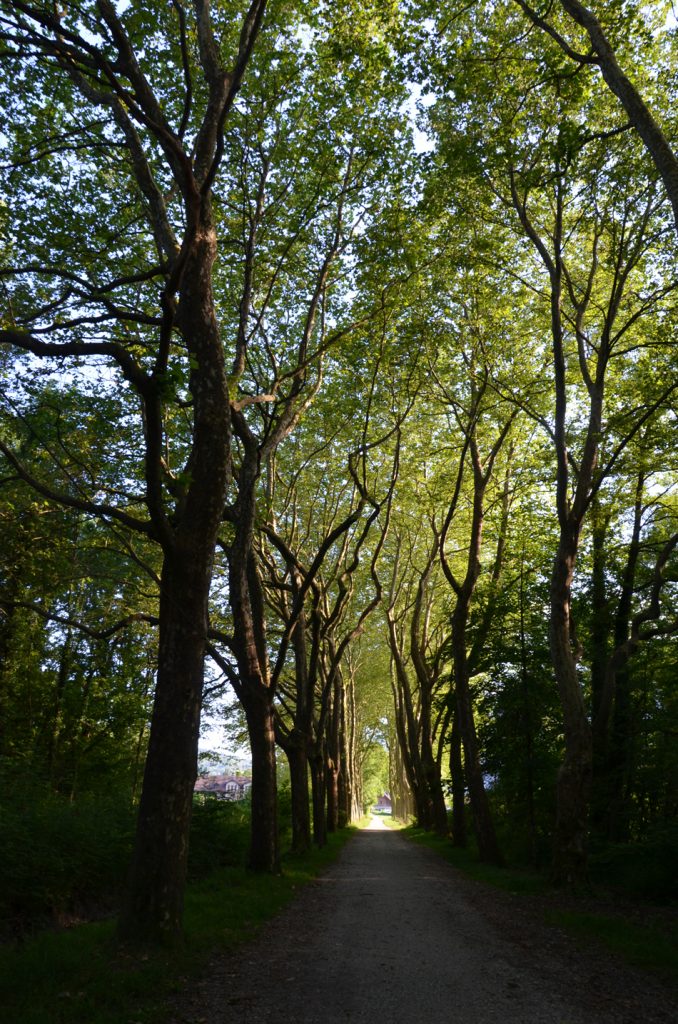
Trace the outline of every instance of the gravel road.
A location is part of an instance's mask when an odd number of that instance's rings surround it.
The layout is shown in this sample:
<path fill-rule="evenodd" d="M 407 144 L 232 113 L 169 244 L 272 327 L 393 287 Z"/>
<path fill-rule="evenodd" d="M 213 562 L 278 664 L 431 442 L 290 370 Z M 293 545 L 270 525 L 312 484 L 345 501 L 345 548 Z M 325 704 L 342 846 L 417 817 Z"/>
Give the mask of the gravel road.
<path fill-rule="evenodd" d="M 518 942 L 509 898 L 483 889 L 479 905 L 476 888 L 430 850 L 408 841 L 376 819 L 347 844 L 336 863 L 323 876 L 305 888 L 296 900 L 235 957 L 214 959 L 202 983 L 181 998 L 169 1024 L 313 1024 L 417 1022 L 432 1024 L 620 1024 L 676 1020 L 663 987 L 648 979 L 647 985 L 615 963 L 602 970 L 595 955 L 578 953 L 565 938 L 534 924 L 536 932 Z M 532 928 L 526 919 L 517 932 Z M 483 913 L 483 899 L 491 904 Z"/>

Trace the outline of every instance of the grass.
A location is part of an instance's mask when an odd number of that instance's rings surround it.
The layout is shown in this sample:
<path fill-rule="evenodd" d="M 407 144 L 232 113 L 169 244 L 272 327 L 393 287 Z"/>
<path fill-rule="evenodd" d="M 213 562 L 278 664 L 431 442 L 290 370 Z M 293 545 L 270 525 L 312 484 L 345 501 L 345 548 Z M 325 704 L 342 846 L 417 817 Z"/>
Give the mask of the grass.
<path fill-rule="evenodd" d="M 636 923 L 624 918 L 607 916 L 602 914 L 569 910 L 552 910 L 545 913 L 547 922 L 563 928 L 572 934 L 589 942 L 592 940 L 602 944 L 612 951 L 621 955 L 628 963 L 642 968 L 655 970 L 678 985 L 678 945 L 675 937 L 655 927 Z"/>
<path fill-rule="evenodd" d="M 237 867 L 225 867 L 187 888 L 185 918 L 186 944 L 182 951 L 138 954 L 122 952 L 114 946 L 114 922 L 86 924 L 63 931 L 46 932 L 17 946 L 0 948 L 0 1002 L 4 1010 L 3 1019 L 16 1024 L 159 1024 L 166 1020 L 167 1000 L 203 969 L 206 959 L 215 950 L 230 951 L 252 936 L 294 896 L 295 892 L 333 861 L 353 830 L 347 829 L 330 837 L 329 845 L 302 858 L 286 857 L 282 876 L 255 875 Z"/>
<path fill-rule="evenodd" d="M 389 814 L 382 814 L 380 813 L 376 815 L 381 819 L 385 826 L 393 830 L 401 830 L 407 827 L 406 824 L 394 818 Z"/>
<path fill-rule="evenodd" d="M 502 868 L 480 862 L 473 851 L 454 847 L 449 838 L 441 837 L 414 826 L 409 826 L 403 830 L 403 834 L 413 840 L 434 850 L 465 874 L 476 880 L 515 894 L 529 894 L 544 893 L 549 888 L 544 877 L 534 872 L 512 868 Z"/>

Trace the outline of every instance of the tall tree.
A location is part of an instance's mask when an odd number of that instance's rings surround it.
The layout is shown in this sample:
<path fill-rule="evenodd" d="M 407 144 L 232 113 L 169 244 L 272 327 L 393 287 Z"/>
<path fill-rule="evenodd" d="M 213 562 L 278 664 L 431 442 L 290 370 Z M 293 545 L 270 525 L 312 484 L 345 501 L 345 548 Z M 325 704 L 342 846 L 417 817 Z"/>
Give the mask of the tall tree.
<path fill-rule="evenodd" d="M 481 553 L 486 496 L 497 458 L 508 436 L 516 411 L 508 409 L 499 421 L 494 438 L 490 438 L 486 453 L 481 450 L 478 426 L 484 415 L 483 402 L 487 392 L 489 377 L 487 365 L 477 368 L 474 348 L 471 344 L 471 352 L 466 354 L 469 376 L 468 399 L 448 394 L 463 439 L 455 486 L 443 523 L 440 538 L 440 554 L 446 578 L 455 595 L 451 624 L 451 645 L 453 657 L 456 707 L 464 750 L 464 767 L 481 859 L 497 863 L 502 861 L 486 793 L 479 753 L 470 688 L 471 668 L 469 661 L 468 627 L 471 605 L 481 572 Z M 458 509 L 462 481 L 468 459 L 472 476 L 471 519 L 464 576 L 458 579 L 447 552 L 448 535 Z M 501 564 L 501 551 L 496 564 L 499 573 Z"/>
<path fill-rule="evenodd" d="M 417 564 L 417 534 L 411 529 L 407 538 L 398 534 L 393 556 L 388 600 L 385 611 L 391 660 L 395 723 L 400 755 L 416 810 L 417 822 L 420 827 L 434 830 L 441 835 L 447 835 L 447 817 L 441 780 L 442 738 L 447 722 L 436 722 L 434 700 L 438 697 L 444 678 L 444 633 L 439 617 L 439 584 L 435 589 L 434 578 L 439 552 L 438 539 L 428 530 L 430 546 L 422 564 Z M 436 731 L 439 739 L 436 750 Z"/>
<path fill-rule="evenodd" d="M 220 547 L 226 558 L 232 633 L 228 644 L 238 670 L 232 680 L 246 715 L 253 757 L 251 866 L 261 870 L 278 869 L 275 755 L 275 694 L 280 671 L 280 656 L 270 665 L 267 615 L 256 539 L 258 522 L 275 510 L 270 468 L 279 450 L 297 428 L 332 373 L 333 352 L 380 315 L 398 272 L 368 294 L 357 285 L 356 258 L 391 193 L 401 188 L 401 172 L 394 167 L 394 140 L 403 126 L 398 75 L 392 75 L 392 56 L 379 37 L 393 12 L 373 12 L 362 39 L 355 38 L 342 18 L 335 23 L 323 7 L 308 20 L 306 44 L 278 54 L 268 69 L 258 75 L 233 123 L 232 149 L 240 154 L 238 169 L 230 183 L 229 208 L 243 211 L 238 242 L 244 270 L 235 331 L 241 397 L 232 404 L 236 459 L 233 501 L 227 505 Z M 371 116 L 379 104 L 380 117 L 377 123 Z"/>
<path fill-rule="evenodd" d="M 613 40 L 603 24 L 604 17 L 598 17 L 594 9 L 576 0 L 560 0 L 559 6 L 575 24 L 582 28 L 591 48 L 584 53 L 578 47 L 579 40 L 567 41 L 566 30 L 523 0 L 515 0 L 533 23 L 551 37 L 571 60 L 582 66 L 598 67 L 607 85 L 623 106 L 630 123 L 643 141 L 660 175 L 672 207 L 676 229 L 678 232 L 678 159 L 669 136 L 641 90 L 620 65 Z M 648 7 L 641 13 L 625 11 L 623 21 L 619 19 L 616 11 L 612 11 L 616 32 L 622 32 L 626 40 L 636 34 L 642 36 L 645 47 L 647 35 L 644 19 L 663 17 L 666 23 L 670 14 L 669 5 L 660 5 L 656 16 Z M 655 30 L 666 33 L 666 25 L 659 24 Z"/>
<path fill-rule="evenodd" d="M 579 652 L 571 605 L 576 560 L 584 524 L 592 502 L 636 433 L 669 402 L 676 383 L 669 375 L 637 403 L 622 425 L 617 409 L 621 380 L 632 380 L 640 349 L 653 347 L 654 309 L 671 316 L 672 277 L 655 279 L 650 268 L 672 251 L 661 221 L 662 205 L 653 184 L 647 184 L 647 163 L 627 140 L 611 112 L 608 97 L 591 90 L 581 76 L 568 74 L 558 51 L 535 57 L 536 75 L 529 62 L 511 60 L 525 51 L 525 39 L 517 9 L 492 8 L 498 18 L 481 31 L 479 8 L 444 24 L 444 43 L 430 46 L 429 80 L 441 97 L 431 109 L 430 121 L 441 139 L 440 162 L 446 161 L 459 179 L 485 182 L 487 215 L 496 226 L 499 243 L 506 223 L 500 207 L 512 207 L 527 241 L 548 277 L 550 356 L 544 350 L 534 321 L 524 323 L 533 341 L 536 371 L 533 395 L 523 389 L 519 379 L 499 385 L 500 392 L 534 416 L 552 442 L 555 459 L 555 497 L 560 536 L 551 578 L 550 639 L 553 665 L 564 716 L 566 752 L 560 776 L 553 876 L 562 881 L 585 875 L 591 767 L 591 733 L 586 697 L 578 675 Z M 539 301 L 540 281 L 514 248 L 512 262 L 503 264 L 514 296 L 522 295 L 526 310 Z M 548 416 L 542 406 L 544 380 L 537 362 L 548 359 L 554 408 Z M 501 75 L 502 103 L 497 104 L 496 85 L 486 74 L 488 60 Z M 481 55 L 468 48 L 469 41 L 483 39 Z M 504 374 L 493 371 L 493 389 Z"/>
<path fill-rule="evenodd" d="M 67 5 L 58 12 L 28 3 L 2 4 L 4 97 L 19 77 L 24 83 L 21 106 L 13 98 L 7 103 L 13 134 L 11 181 L 16 198 L 11 227 L 18 241 L 2 274 L 12 284 L 12 303 L 5 313 L 0 343 L 57 362 L 86 360 L 128 390 L 137 406 L 138 452 L 143 464 L 141 492 L 100 499 L 94 479 L 89 494 L 53 488 L 3 441 L 2 452 L 15 470 L 45 498 L 153 538 L 163 551 L 159 606 L 160 629 L 155 700 L 132 869 L 120 930 L 122 937 L 176 941 L 180 930 L 202 688 L 207 606 L 216 538 L 231 477 L 231 432 L 229 383 L 214 294 L 213 272 L 217 248 L 212 189 L 224 159 L 224 127 L 243 79 L 263 18 L 266 0 L 255 0 L 244 15 L 237 9 L 212 14 L 208 4 L 196 3 L 191 20 L 180 3 L 159 13 L 144 5 L 119 14 L 114 4 L 104 0 L 86 7 Z M 181 403 L 189 419 L 172 460 L 167 457 L 174 438 L 168 407 Z M 51 217 L 45 217 L 48 194 Z"/>
<path fill-rule="evenodd" d="M 591 258 L 579 281 L 566 257 L 567 238 L 566 183 L 563 166 L 557 157 L 553 206 L 555 214 L 549 244 L 537 228 L 528 208 L 529 189 L 511 169 L 511 197 L 523 228 L 545 266 L 550 279 L 555 411 L 552 437 L 556 456 L 556 497 L 560 536 L 551 579 L 550 641 L 554 669 L 561 697 L 565 724 L 566 754 L 558 779 L 558 815 L 555 843 L 554 877 L 560 881 L 580 880 L 586 870 L 586 842 L 592 766 L 592 742 L 587 714 L 576 672 L 576 641 L 571 611 L 573 577 L 584 519 L 606 475 L 637 430 L 665 403 L 675 385 L 670 385 L 641 410 L 610 454 L 608 464 L 599 466 L 607 383 L 634 323 L 667 292 L 665 287 L 635 307 L 627 302 L 629 280 L 655 243 L 649 226 L 657 208 L 651 192 L 636 218 L 638 199 L 625 196 L 620 217 L 622 228 L 619 234 L 608 218 L 614 215 L 602 190 L 594 198 L 600 212 L 591 225 Z M 572 309 L 567 312 L 576 344 L 579 371 L 588 396 L 588 419 L 576 458 L 572 456 L 573 441 L 568 436 L 568 357 L 566 353 L 568 326 L 563 314 L 567 295 Z M 600 278 L 598 256 L 600 243 L 608 245 L 614 275 L 607 298 L 596 301 Z"/>

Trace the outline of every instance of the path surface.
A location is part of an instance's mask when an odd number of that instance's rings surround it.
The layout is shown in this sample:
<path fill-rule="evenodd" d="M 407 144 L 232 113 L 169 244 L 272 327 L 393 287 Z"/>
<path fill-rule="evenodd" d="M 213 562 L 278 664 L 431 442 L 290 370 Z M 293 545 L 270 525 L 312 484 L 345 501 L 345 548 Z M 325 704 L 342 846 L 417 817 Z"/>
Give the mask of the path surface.
<path fill-rule="evenodd" d="M 407 840 L 375 818 L 372 825 L 349 842 L 334 865 L 322 877 L 304 889 L 296 900 L 235 958 L 213 962 L 203 982 L 180 1002 L 172 1022 L 215 1024 L 337 1024 L 341 1022 L 457 1024 L 628 1024 L 639 1021 L 672 1021 L 672 1011 L 658 994 L 639 993 L 638 1001 L 608 992 L 594 1001 L 581 988 L 593 982 L 577 971 L 576 954 L 554 948 L 549 955 L 554 970 L 545 972 L 542 958 L 529 942 L 519 943 L 493 914 L 485 915 L 469 896 L 469 884 L 433 852 Z M 637 1001 L 645 1010 L 639 1019 Z"/>

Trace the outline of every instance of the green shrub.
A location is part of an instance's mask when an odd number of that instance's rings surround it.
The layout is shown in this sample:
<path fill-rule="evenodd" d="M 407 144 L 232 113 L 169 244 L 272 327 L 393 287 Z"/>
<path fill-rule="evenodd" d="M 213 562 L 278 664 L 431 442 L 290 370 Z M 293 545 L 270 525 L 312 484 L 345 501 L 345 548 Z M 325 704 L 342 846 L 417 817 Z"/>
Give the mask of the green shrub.
<path fill-rule="evenodd" d="M 127 791 L 109 793 L 104 796 L 82 795 L 76 802 L 47 790 L 34 780 L 26 780 L 0 786 L 0 876 L 3 882 L 0 892 L 0 938 L 22 935 L 46 925 L 114 913 L 125 882 L 132 849 L 136 816 Z M 189 878 L 195 881 L 223 868 L 244 867 L 249 842 L 250 802 L 231 802 L 209 799 L 194 804 L 189 851 Z M 282 850 L 289 846 L 291 810 L 289 787 L 282 787 L 280 797 L 280 825 Z"/>
<path fill-rule="evenodd" d="M 606 846 L 592 854 L 590 866 L 592 880 L 604 885 L 622 889 L 630 895 L 655 901 L 664 902 L 678 899 L 678 876 L 675 871 L 678 860 L 678 825 L 656 827 L 643 839 L 633 843 Z"/>
<path fill-rule="evenodd" d="M 115 910 L 125 883 L 133 844 L 136 813 L 127 793 L 112 793 L 101 797 L 85 796 L 75 801 L 34 788 L 32 792 L 6 791 L 0 803 L 0 876 L 3 882 L 0 892 L 0 938 L 22 935 L 49 924 L 104 915 Z M 201 878 L 221 868 L 244 866 L 249 838 L 250 809 L 248 802 L 234 803 L 211 800 L 195 806 L 190 839 L 189 876 L 193 879 Z"/>
<path fill-rule="evenodd" d="M 250 805 L 248 801 L 231 802 L 210 798 L 194 802 L 189 852 L 189 877 L 193 879 L 201 878 L 223 867 L 240 866 L 245 863 L 249 838 Z"/>
<path fill-rule="evenodd" d="M 62 796 L 35 792 L 17 794 L 5 793 L 0 807 L 0 872 L 4 881 L 0 895 L 0 930 L 22 932 L 28 923 L 42 923 L 78 913 L 83 907 L 104 909 L 116 900 L 123 884 L 130 855 L 134 822 L 134 811 L 127 796 L 112 794 L 102 797 L 88 797 L 72 802 Z"/>

